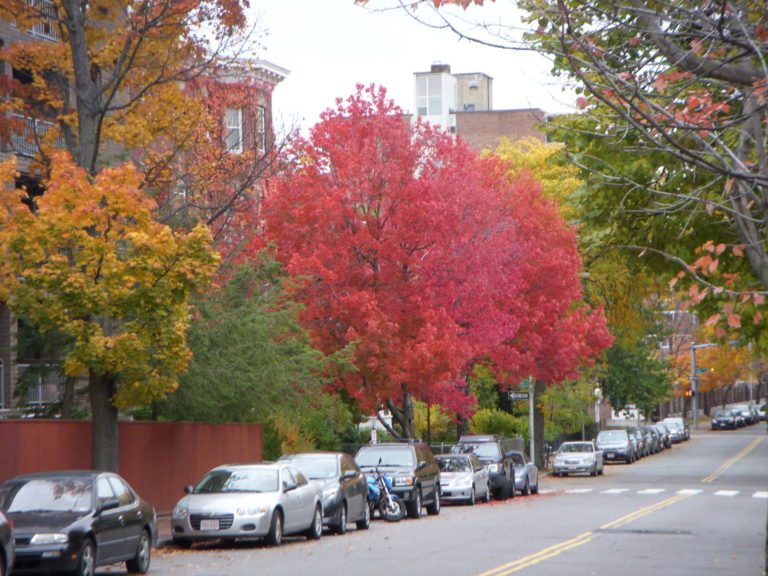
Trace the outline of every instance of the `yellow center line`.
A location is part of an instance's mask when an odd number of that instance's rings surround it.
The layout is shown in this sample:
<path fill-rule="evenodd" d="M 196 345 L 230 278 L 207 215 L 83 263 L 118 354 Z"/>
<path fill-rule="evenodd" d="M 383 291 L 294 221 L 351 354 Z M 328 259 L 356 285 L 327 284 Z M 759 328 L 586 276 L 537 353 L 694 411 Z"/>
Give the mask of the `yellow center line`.
<path fill-rule="evenodd" d="M 734 464 L 744 457 L 755 448 L 763 441 L 765 437 L 758 437 L 749 445 L 736 455 L 728 460 L 723 464 L 713 473 L 702 480 L 701 483 L 711 483 Z"/>
<path fill-rule="evenodd" d="M 596 535 L 592 532 L 587 532 L 574 538 L 558 544 L 551 546 L 533 554 L 519 559 L 478 575 L 479 576 L 504 576 L 518 571 L 529 566 L 555 556 L 565 551 L 591 541 Z"/>
<path fill-rule="evenodd" d="M 571 539 L 543 549 L 535 553 L 477 575 L 478 576 L 505 576 L 519 571 L 589 542 L 596 537 L 597 533 L 589 531 Z M 600 531 L 623 526 L 635 520 L 688 498 L 691 494 L 680 494 L 649 506 L 642 508 L 606 524 L 600 527 Z"/>

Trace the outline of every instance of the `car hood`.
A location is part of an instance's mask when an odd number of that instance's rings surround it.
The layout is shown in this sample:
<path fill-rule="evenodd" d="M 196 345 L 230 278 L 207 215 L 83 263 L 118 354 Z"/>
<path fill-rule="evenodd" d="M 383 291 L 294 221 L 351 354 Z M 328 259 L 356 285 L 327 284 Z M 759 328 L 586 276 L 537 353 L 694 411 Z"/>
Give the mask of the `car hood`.
<path fill-rule="evenodd" d="M 459 479 L 470 478 L 473 476 L 473 472 L 441 472 L 441 480 L 447 481 L 451 481 Z"/>
<path fill-rule="evenodd" d="M 235 510 L 243 507 L 262 506 L 268 506 L 279 500 L 280 492 L 255 493 L 257 492 L 235 492 L 231 493 L 222 493 L 190 494 L 181 499 L 176 505 L 188 508 L 192 512 L 210 512 L 226 510 Z"/>
<path fill-rule="evenodd" d="M 18 513 L 8 513 L 14 524 L 14 532 L 18 535 L 20 534 L 42 532 L 61 531 L 67 528 L 72 524 L 89 515 L 89 513 L 75 512 L 22 512 Z"/>
<path fill-rule="evenodd" d="M 598 442 L 597 445 L 599 449 L 614 448 L 626 447 L 630 443 L 627 441 L 609 441 L 605 442 Z"/>

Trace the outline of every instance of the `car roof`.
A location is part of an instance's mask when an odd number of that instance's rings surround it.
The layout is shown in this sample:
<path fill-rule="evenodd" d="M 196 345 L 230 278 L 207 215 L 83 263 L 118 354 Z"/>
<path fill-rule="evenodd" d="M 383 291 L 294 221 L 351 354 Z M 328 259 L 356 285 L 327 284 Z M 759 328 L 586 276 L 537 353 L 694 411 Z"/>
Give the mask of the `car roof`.
<path fill-rule="evenodd" d="M 93 478 L 101 474 L 109 473 L 114 474 L 106 471 L 86 470 L 55 470 L 53 471 L 44 471 L 19 475 L 10 480 L 14 480 L 25 479 L 23 480 L 40 479 L 67 478 Z"/>

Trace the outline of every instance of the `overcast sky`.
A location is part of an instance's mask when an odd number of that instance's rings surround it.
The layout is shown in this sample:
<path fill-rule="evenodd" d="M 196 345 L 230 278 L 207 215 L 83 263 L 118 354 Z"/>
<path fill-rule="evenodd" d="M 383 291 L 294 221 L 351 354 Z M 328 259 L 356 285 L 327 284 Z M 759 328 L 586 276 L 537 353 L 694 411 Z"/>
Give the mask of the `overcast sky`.
<path fill-rule="evenodd" d="M 574 97 L 561 89 L 549 75 L 549 63 L 539 55 L 482 46 L 459 39 L 450 30 L 436 30 L 420 24 L 401 10 L 372 12 L 370 8 L 383 8 L 388 0 L 371 0 L 366 8 L 354 4 L 352 0 L 252 0 L 252 15 L 268 32 L 262 39 L 258 56 L 290 71 L 289 75 L 276 89 L 274 96 L 275 126 L 298 124 L 306 128 L 316 123 L 322 111 L 335 105 L 336 97 L 345 98 L 354 92 L 357 83 L 383 85 L 394 102 L 407 112 L 413 109 L 413 73 L 427 71 L 435 61 L 450 65 L 453 73 L 481 72 L 493 77 L 493 101 L 495 109 L 541 108 L 546 112 L 563 112 L 571 109 Z M 513 12 L 514 0 L 497 0 L 481 8 L 472 6 L 466 14 L 471 20 L 508 18 Z M 428 15 L 428 10 L 422 8 L 419 12 Z"/>

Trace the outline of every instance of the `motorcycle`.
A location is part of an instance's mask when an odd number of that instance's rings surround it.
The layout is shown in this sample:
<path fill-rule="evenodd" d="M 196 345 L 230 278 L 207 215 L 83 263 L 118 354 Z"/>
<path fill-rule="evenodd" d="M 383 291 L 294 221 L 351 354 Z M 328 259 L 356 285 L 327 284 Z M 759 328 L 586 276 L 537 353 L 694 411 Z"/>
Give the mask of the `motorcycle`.
<path fill-rule="evenodd" d="M 377 466 L 372 472 L 366 475 L 368 484 L 371 515 L 373 515 L 374 510 L 378 510 L 380 517 L 389 522 L 396 522 L 402 519 L 405 514 L 405 505 L 401 498 L 391 492 L 392 484 L 391 480 L 389 476 L 380 472 Z"/>

